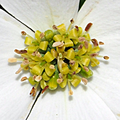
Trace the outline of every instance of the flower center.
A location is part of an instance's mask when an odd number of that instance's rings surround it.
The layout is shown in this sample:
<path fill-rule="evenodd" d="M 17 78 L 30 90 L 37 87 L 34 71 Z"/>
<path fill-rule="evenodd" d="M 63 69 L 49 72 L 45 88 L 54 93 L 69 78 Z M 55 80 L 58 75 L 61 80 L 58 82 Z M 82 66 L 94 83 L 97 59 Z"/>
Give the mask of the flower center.
<path fill-rule="evenodd" d="M 23 81 L 28 80 L 33 87 L 30 93 L 33 97 L 34 97 L 37 91 L 38 86 L 39 86 L 43 89 L 42 93 L 47 89 L 54 90 L 56 89 L 58 85 L 62 88 L 66 87 L 67 84 L 69 88 L 69 95 L 73 95 L 73 91 L 71 90 L 71 86 L 76 87 L 81 83 L 85 84 L 86 85 L 88 81 L 87 79 L 93 75 L 93 73 L 90 67 L 94 67 L 98 65 L 99 65 L 100 62 L 98 61 L 97 57 L 102 57 L 97 53 L 101 50 L 100 49 L 99 45 L 103 45 L 104 43 L 103 42 L 99 42 L 95 39 L 91 39 L 89 34 L 88 32 L 93 23 L 88 23 L 85 29 L 85 31 L 80 27 L 79 26 L 75 26 L 73 27 L 74 20 L 72 19 L 71 18 L 69 28 L 67 30 L 64 23 L 58 26 L 54 25 L 53 26 L 53 30 L 46 30 L 45 32 L 41 32 L 37 30 L 35 33 L 35 38 L 32 37 L 25 32 L 23 31 L 21 32 L 24 37 L 25 35 L 25 42 L 26 48 L 23 50 L 19 50 L 15 49 L 16 53 L 21 55 L 22 59 L 12 58 L 8 59 L 8 61 L 12 63 L 13 62 L 22 61 L 20 67 L 16 73 L 18 73 L 17 74 L 21 72 L 21 70 L 29 70 L 32 75 L 28 78 L 24 77 L 20 80 Z M 106 60 L 110 57 L 106 56 L 101 56 Z"/>

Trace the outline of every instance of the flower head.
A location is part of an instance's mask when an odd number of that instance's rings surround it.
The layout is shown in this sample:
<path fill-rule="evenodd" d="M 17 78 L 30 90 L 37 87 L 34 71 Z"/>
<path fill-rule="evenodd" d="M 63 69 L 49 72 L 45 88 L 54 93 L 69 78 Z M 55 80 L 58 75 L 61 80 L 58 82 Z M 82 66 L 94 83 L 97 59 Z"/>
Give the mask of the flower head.
<path fill-rule="evenodd" d="M 58 89 L 58 93 L 54 92 L 50 92 L 47 96 L 40 96 L 37 101 L 33 111 L 29 117 L 32 117 L 29 119 L 44 119 L 50 119 L 52 114 L 53 119 L 56 118 L 57 113 L 59 118 L 62 116 L 67 119 L 97 119 L 110 119 L 114 120 L 117 117 L 119 120 L 119 103 L 120 99 L 119 94 L 120 90 L 119 85 L 120 81 L 119 68 L 119 31 L 120 24 L 119 23 L 119 1 L 107 0 L 90 0 L 86 1 L 83 7 L 79 12 L 77 18 L 74 22 L 75 26 L 80 26 L 84 29 L 87 23 L 93 23 L 93 25 L 89 31 L 91 38 L 95 38 L 99 41 L 103 41 L 105 43 L 103 51 L 101 51 L 101 54 L 109 54 L 110 58 L 109 64 L 105 63 L 101 63 L 100 67 L 95 72 L 93 78 L 89 83 L 87 87 L 82 84 L 71 92 L 70 93 L 74 92 L 74 97 L 67 98 L 68 94 L 68 91 L 64 90 L 64 94 Z M 17 45 L 19 46 L 18 51 L 23 47 L 22 38 L 17 31 L 25 30 L 27 34 L 33 35 L 33 33 L 28 29 L 21 24 L 14 20 L 9 16 L 2 11 L 1 10 L 0 19 L 0 23 L 3 29 L 1 31 L 1 51 L 3 51 L 1 54 L 1 87 L 2 89 L 0 93 L 2 97 L 1 98 L 1 107 L 2 111 L 1 118 L 6 119 L 18 119 L 27 115 L 30 108 L 31 102 L 35 101 L 28 98 L 27 91 L 31 90 L 31 86 L 27 85 L 27 81 L 22 84 L 14 80 L 20 78 L 22 71 L 17 78 L 13 74 L 18 66 L 13 66 L 8 67 L 7 60 L 8 56 L 10 57 L 14 54 L 10 51 L 15 50 Z M 1 0 L 1 4 L 8 10 L 17 18 L 21 20 L 35 31 L 39 29 L 39 30 L 43 32 L 51 27 L 51 29 L 53 24 L 57 26 L 63 23 L 68 27 L 68 22 L 77 12 L 78 7 L 78 2 L 72 0 L 68 2 L 69 1 L 46 1 L 26 1 L 23 3 L 20 1 L 15 1 L 10 4 L 6 0 Z M 29 62 L 27 62 L 25 57 L 24 61 L 21 65 L 21 68 L 27 70 Z M 42 59 L 37 50 L 32 56 L 37 55 L 38 59 Z M 32 96 L 33 95 L 37 94 L 36 89 L 31 92 Z M 31 80 L 31 84 L 35 84 L 32 80 L 34 80 L 35 76 L 30 78 Z M 86 47 L 85 48 L 89 47 L 86 41 L 83 41 Z M 67 80 L 65 79 L 63 84 L 67 84 Z M 31 68 L 36 63 L 31 63 Z M 85 46 L 79 46 L 80 50 Z M 33 72 L 37 69 L 37 65 L 33 70 Z M 94 59 L 92 52 L 91 54 L 91 58 Z M 59 58 L 63 56 L 62 54 L 59 54 Z M 40 80 L 44 85 L 45 85 L 44 81 Z M 30 10 L 29 7 L 35 8 Z M 28 79 L 29 73 L 26 76 Z M 47 89 L 48 85 L 44 88 Z M 57 56 L 55 52 L 54 50 L 55 56 Z M 32 47 L 31 51 L 34 49 Z M 88 69 L 85 67 L 86 71 Z M 75 28 L 78 30 L 78 27 Z M 27 39 L 29 41 L 28 44 L 31 42 Z M 71 91 L 70 87 L 69 91 Z"/>

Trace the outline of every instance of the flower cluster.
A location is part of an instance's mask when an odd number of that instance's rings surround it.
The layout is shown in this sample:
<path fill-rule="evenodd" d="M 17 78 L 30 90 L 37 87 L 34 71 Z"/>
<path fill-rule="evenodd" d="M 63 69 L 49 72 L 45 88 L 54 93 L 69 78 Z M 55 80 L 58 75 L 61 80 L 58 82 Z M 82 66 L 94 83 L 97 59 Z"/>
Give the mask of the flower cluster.
<path fill-rule="evenodd" d="M 54 25 L 53 26 L 53 30 L 47 30 L 44 32 L 40 32 L 38 29 L 35 33 L 35 38 L 32 37 L 25 32 L 23 31 L 21 32 L 24 37 L 25 35 L 25 42 L 26 48 L 23 50 L 18 50 L 16 49 L 14 50 L 16 53 L 21 55 L 21 59 L 14 58 L 10 58 L 9 57 L 8 62 L 14 63 L 12 62 L 22 61 L 22 62 L 19 69 L 17 70 L 16 74 L 20 73 L 22 69 L 23 70 L 30 70 L 30 73 L 33 75 L 28 78 L 26 77 L 21 78 L 21 82 L 22 81 L 28 80 L 31 85 L 33 85 L 33 87 L 30 93 L 33 97 L 36 95 L 37 89 L 39 85 L 42 89 L 42 94 L 46 89 L 55 90 L 59 84 L 60 88 L 64 88 L 67 84 L 69 88 L 69 95 L 72 95 L 73 93 L 71 89 L 71 85 L 75 87 L 77 87 L 81 81 L 82 82 L 86 85 L 88 81 L 87 78 L 92 77 L 93 73 L 90 67 L 94 67 L 98 65 L 100 63 L 97 57 L 102 57 L 107 60 L 110 57 L 106 56 L 100 56 L 99 53 L 100 49 L 99 45 L 103 45 L 104 43 L 100 41 L 99 43 L 96 39 L 91 39 L 89 34 L 88 32 L 90 28 L 92 25 L 92 23 L 87 24 L 87 25 L 84 31 L 81 27 L 77 26 L 73 26 L 74 20 L 72 19 L 71 18 L 69 28 L 67 30 L 64 23 L 58 26 Z"/>

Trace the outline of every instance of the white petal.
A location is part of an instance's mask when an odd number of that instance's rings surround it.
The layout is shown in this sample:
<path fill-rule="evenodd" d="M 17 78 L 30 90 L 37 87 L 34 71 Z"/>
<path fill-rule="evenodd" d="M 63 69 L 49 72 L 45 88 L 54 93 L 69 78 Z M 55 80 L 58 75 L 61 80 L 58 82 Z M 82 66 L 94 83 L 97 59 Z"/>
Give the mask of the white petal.
<path fill-rule="evenodd" d="M 93 25 L 90 30 L 91 31 L 89 31 L 92 37 L 104 36 L 108 36 L 112 34 L 117 35 L 118 35 L 119 31 L 120 21 L 119 22 L 120 16 L 119 17 L 120 12 L 119 9 L 120 5 L 120 1 L 118 0 L 115 1 L 111 0 L 107 1 L 109 0 L 88 0 L 90 1 L 86 1 L 81 10 L 79 11 L 78 16 L 76 21 L 76 25 L 77 24 L 83 27 L 83 28 L 90 22 L 94 23 L 93 24 Z"/>
<path fill-rule="evenodd" d="M 73 90 L 73 96 L 69 96 L 68 94 L 68 90 L 66 87 L 65 91 L 60 89 L 60 88 L 55 91 L 47 91 L 39 97 L 39 98 L 30 116 L 29 115 L 29 120 L 37 119 L 52 120 L 75 120 L 73 119 L 80 120 L 116 120 L 115 116 L 102 100 L 103 99 L 100 99 L 98 95 L 88 87 L 80 86 Z"/>
<path fill-rule="evenodd" d="M 26 0 L 22 1 L 18 0 L 1 0 L 1 4 L 11 13 L 16 17 L 35 30 L 39 29 L 39 30 L 43 31 L 47 29 L 53 27 L 51 26 L 55 24 L 57 25 L 61 24 L 63 21 L 65 24 L 69 23 L 69 20 L 77 13 L 79 2 L 79 0 L 66 0 L 62 1 L 58 0 L 34 0 L 36 1 L 28 0 L 30 1 Z"/>
<path fill-rule="evenodd" d="M 11 16 L 6 15 L 4 12 L 0 11 L 0 51 L 0 87 L 1 85 L 0 94 L 0 119 L 5 120 L 16 120 L 25 119 L 30 109 L 32 104 L 34 101 L 35 100 L 31 98 L 33 97 L 30 97 L 29 93 L 32 87 L 29 83 L 25 82 L 23 83 L 22 84 L 20 80 L 22 76 L 26 76 L 30 75 L 26 72 L 22 73 L 18 75 L 15 74 L 16 70 L 19 68 L 19 64 L 8 64 L 8 58 L 13 57 L 15 55 L 13 51 L 16 48 L 24 48 L 24 40 L 21 36 L 21 30 L 25 30 L 28 33 L 32 33 L 31 31 L 25 28 L 25 27 L 14 20 L 9 17 Z"/>
<path fill-rule="evenodd" d="M 120 67 L 120 63 L 119 65 L 120 57 L 120 48 L 119 50 L 120 42 L 120 28 L 120 10 L 119 12 L 120 5 L 120 1 L 118 0 L 115 1 L 111 0 L 99 0 L 93 1 L 95 0 L 88 0 L 90 1 L 86 1 L 83 7 L 79 13 L 76 23 L 81 26 L 84 27 L 85 27 L 87 23 L 92 22 L 93 24 L 89 32 L 93 39 L 94 38 L 95 38 L 100 41 L 102 41 L 106 44 L 102 47 L 101 46 L 101 50 L 100 54 L 103 55 L 108 55 L 110 58 L 110 60 L 103 62 L 100 59 L 101 63 L 97 70 L 94 67 L 94 75 L 90 82 L 89 81 L 89 86 L 99 95 L 106 104 L 115 114 L 118 119 L 120 119 L 120 94 L 119 96 L 120 90 L 120 86 L 119 88 L 120 80 L 120 73 L 119 75 Z"/>

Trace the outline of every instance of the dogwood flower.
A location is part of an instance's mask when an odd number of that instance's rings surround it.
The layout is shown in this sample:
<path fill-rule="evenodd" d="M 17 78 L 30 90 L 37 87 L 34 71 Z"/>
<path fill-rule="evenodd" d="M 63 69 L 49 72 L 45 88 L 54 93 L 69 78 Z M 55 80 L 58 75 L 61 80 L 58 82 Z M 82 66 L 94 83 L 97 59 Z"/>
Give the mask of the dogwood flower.
<path fill-rule="evenodd" d="M 6 13 L 0 9 L 0 38 L 0 42 L 1 60 L 0 58 L 1 73 L 0 86 L 1 84 L 0 99 L 0 118 L 4 120 L 9 119 L 19 119 L 23 120 L 26 119 L 33 104 L 35 101 L 35 104 L 28 118 L 28 119 L 32 120 L 37 119 L 52 120 L 50 119 L 67 120 L 65 119 L 72 120 L 74 119 L 79 120 L 115 120 L 120 119 L 120 88 L 119 86 L 120 82 L 119 65 L 120 56 L 119 58 L 120 32 L 120 18 L 119 13 L 120 1 L 118 0 L 115 1 L 111 0 L 87 0 L 80 11 L 77 12 L 78 8 L 79 0 L 66 0 L 62 1 L 58 0 L 40 0 L 32 1 L 23 0 L 25 1 L 13 0 L 15 1 L 9 0 L 0 0 L 3 7 L 12 14 L 18 19 L 30 27 L 33 31 L 32 31 L 25 26 L 14 19 Z M 13 55 L 12 51 L 16 48 L 23 48 L 23 39 L 20 33 L 23 30 L 32 36 L 35 34 L 32 32 L 37 30 L 44 31 L 50 28 L 54 25 L 58 25 L 63 23 L 67 26 L 69 25 L 68 21 L 72 18 L 74 18 L 75 22 L 74 24 L 82 27 L 83 28 L 90 22 L 94 23 L 89 32 L 91 37 L 91 38 L 95 38 L 105 43 L 104 47 L 101 46 L 101 54 L 109 54 L 110 58 L 109 62 L 101 62 L 100 66 L 97 69 L 95 68 L 93 77 L 89 81 L 87 87 L 80 84 L 77 88 L 73 89 L 74 95 L 68 97 L 68 91 L 66 87 L 64 90 L 58 88 L 57 91 L 53 91 L 45 92 L 45 94 L 40 95 L 39 98 L 32 99 L 31 97 L 28 97 L 29 91 L 31 87 L 28 82 L 21 83 L 20 78 L 24 75 L 29 77 L 29 72 L 23 72 L 17 76 L 13 74 L 19 66 L 19 64 L 13 65 L 7 63 L 7 59 Z"/>

